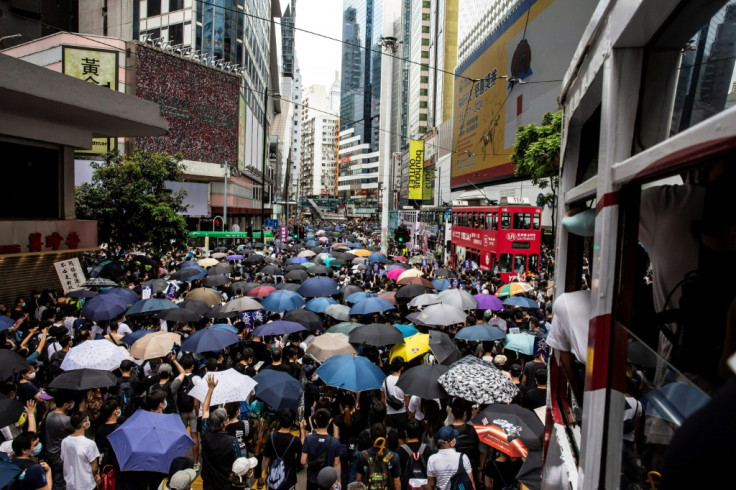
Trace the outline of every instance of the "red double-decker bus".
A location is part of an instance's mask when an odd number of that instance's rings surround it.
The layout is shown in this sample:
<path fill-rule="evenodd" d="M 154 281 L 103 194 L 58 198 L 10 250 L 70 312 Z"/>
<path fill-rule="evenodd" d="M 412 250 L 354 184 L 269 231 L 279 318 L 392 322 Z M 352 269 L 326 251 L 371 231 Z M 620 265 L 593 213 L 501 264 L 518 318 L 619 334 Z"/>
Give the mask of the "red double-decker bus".
<path fill-rule="evenodd" d="M 542 209 L 528 204 L 469 207 L 453 207 L 451 214 L 451 246 L 450 253 L 452 266 L 457 265 L 466 260 L 476 262 L 480 270 L 498 272 L 506 283 L 513 275 L 529 272 L 537 273 L 539 268 L 541 240 L 541 221 Z"/>

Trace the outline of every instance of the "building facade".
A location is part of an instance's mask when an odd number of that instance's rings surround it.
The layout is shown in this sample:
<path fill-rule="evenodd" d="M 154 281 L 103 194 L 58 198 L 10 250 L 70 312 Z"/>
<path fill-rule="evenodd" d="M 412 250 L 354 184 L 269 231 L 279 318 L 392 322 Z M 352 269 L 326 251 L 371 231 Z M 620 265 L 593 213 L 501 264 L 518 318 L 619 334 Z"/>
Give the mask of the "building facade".
<path fill-rule="evenodd" d="M 312 85 L 304 91 L 302 108 L 300 156 L 301 168 L 299 188 L 299 198 L 334 197 L 336 193 L 338 122 L 338 115 L 331 113 L 334 95 L 334 91 L 320 85 Z"/>

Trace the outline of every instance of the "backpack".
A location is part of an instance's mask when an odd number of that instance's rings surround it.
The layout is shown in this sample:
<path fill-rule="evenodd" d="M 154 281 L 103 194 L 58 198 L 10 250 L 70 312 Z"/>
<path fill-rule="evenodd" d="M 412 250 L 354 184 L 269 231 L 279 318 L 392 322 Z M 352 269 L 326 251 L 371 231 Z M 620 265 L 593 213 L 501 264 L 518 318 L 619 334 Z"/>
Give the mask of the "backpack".
<path fill-rule="evenodd" d="M 13 478 L 9 484 L 3 488 L 6 490 L 15 490 L 21 488 L 20 482 L 20 478 L 25 472 L 28 468 L 34 464 L 34 461 L 29 460 L 25 460 L 19 465 L 15 463 L 12 463 L 20 469 L 20 473 Z"/>
<path fill-rule="evenodd" d="M 478 447 L 479 440 L 476 434 L 470 432 L 470 427 L 466 424 L 461 431 L 457 426 L 453 426 L 459 433 L 456 437 L 455 450 L 460 453 L 465 454 L 468 458 L 473 466 L 479 466 L 480 454 Z"/>
<path fill-rule="evenodd" d="M 465 456 L 461 453 L 459 453 L 458 467 L 455 473 L 451 478 L 449 484 L 449 490 L 472 490 L 473 488 L 472 483 L 468 474 L 465 470 L 463 463 L 463 456 Z"/>
<path fill-rule="evenodd" d="M 427 463 L 424 456 L 427 445 L 422 443 L 416 453 L 412 452 L 410 447 L 406 444 L 400 447 L 410 456 L 402 469 L 402 488 L 407 489 L 418 489 L 427 483 Z"/>
<path fill-rule="evenodd" d="M 308 460 L 307 467 L 312 470 L 316 470 L 317 471 L 325 467 L 330 465 L 327 464 L 327 455 L 329 451 L 332 446 L 333 437 L 328 435 L 329 441 L 326 448 L 315 458 L 309 458 Z"/>
<path fill-rule="evenodd" d="M 271 436 L 271 444 L 274 449 L 274 453 L 276 457 L 269 465 L 269 471 L 267 481 L 267 487 L 270 489 L 279 490 L 283 490 L 287 488 L 288 477 L 291 470 L 287 468 L 283 458 L 286 456 L 295 438 L 293 436 L 283 453 L 280 456 L 276 451 L 276 447 L 274 441 L 274 434 L 272 431 Z"/>
<path fill-rule="evenodd" d="M 110 465 L 105 465 L 100 472 L 100 477 L 98 483 L 98 490 L 115 490 L 116 486 L 116 474 L 114 468 Z"/>
<path fill-rule="evenodd" d="M 384 381 L 385 396 L 386 402 L 389 406 L 395 410 L 400 410 L 405 404 L 404 400 L 399 399 L 390 392 L 387 383 L 387 377 Z"/>
<path fill-rule="evenodd" d="M 180 414 L 184 414 L 192 412 L 194 409 L 194 398 L 188 394 L 194 386 L 193 379 L 192 381 L 193 374 L 187 374 L 179 387 L 177 391 L 177 407 Z"/>
<path fill-rule="evenodd" d="M 116 394 L 120 403 L 121 415 L 129 417 L 135 412 L 136 408 L 135 393 L 133 385 L 130 381 L 122 381 L 117 384 Z"/>
<path fill-rule="evenodd" d="M 389 463 L 395 454 L 386 449 L 384 456 L 371 456 L 367 450 L 361 453 L 363 458 L 368 464 L 368 468 L 365 475 L 365 486 L 366 490 L 386 490 L 392 488 L 392 479 L 390 475 Z"/>

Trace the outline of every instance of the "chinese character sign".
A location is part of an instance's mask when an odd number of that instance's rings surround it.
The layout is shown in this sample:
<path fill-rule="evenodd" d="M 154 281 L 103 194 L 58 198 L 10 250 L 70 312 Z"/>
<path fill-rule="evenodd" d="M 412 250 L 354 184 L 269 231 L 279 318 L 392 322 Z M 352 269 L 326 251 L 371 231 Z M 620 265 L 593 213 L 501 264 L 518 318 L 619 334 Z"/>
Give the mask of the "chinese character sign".
<path fill-rule="evenodd" d="M 142 286 L 141 289 L 141 297 L 143 300 L 147 299 L 151 299 L 153 290 L 152 286 Z"/>
<path fill-rule="evenodd" d="M 279 230 L 280 234 L 280 241 L 285 244 L 288 240 L 288 227 L 286 226 L 281 226 Z"/>
<path fill-rule="evenodd" d="M 65 293 L 75 290 L 80 289 L 83 282 L 85 282 L 85 277 L 78 258 L 74 258 L 53 263 L 61 284 Z"/>
<path fill-rule="evenodd" d="M 420 140 L 410 140 L 409 157 L 409 170 L 408 193 L 408 199 L 421 200 L 423 197 L 423 184 L 424 162 L 424 141 Z"/>

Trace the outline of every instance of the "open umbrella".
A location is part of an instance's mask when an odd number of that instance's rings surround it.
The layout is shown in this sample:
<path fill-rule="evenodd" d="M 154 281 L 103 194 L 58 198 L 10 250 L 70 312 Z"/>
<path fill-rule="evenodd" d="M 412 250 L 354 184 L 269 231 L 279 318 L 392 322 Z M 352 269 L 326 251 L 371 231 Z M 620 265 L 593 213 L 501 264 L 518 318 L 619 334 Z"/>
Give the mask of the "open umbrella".
<path fill-rule="evenodd" d="M 381 387 L 386 376 L 381 369 L 364 357 L 348 354 L 344 355 L 333 356 L 320 366 L 315 372 L 325 384 L 357 393 L 363 391 L 377 389 Z"/>
<path fill-rule="evenodd" d="M 276 290 L 276 288 L 269 286 L 258 286 L 249 290 L 247 293 L 247 296 L 257 298 L 264 298 L 268 296 Z"/>
<path fill-rule="evenodd" d="M 483 309 L 487 310 L 498 311 L 504 309 L 503 302 L 497 297 L 493 295 L 487 294 L 477 294 L 472 296 L 477 300 L 477 309 Z"/>
<path fill-rule="evenodd" d="M 407 362 L 425 353 L 430 351 L 428 334 L 418 333 L 412 336 L 404 338 L 404 342 L 393 346 L 390 352 L 390 360 L 400 356 Z"/>
<path fill-rule="evenodd" d="M 231 368 L 226 370 L 209 373 L 218 383 L 214 389 L 210 403 L 213 406 L 220 405 L 231 402 L 239 402 L 246 401 L 257 384 L 255 380 Z M 208 391 L 208 383 L 204 380 L 192 388 L 188 394 L 203 403 Z"/>
<path fill-rule="evenodd" d="M 201 267 L 205 267 L 203 268 L 214 266 L 220 263 L 219 260 L 212 258 L 205 258 L 197 261 L 197 264 Z"/>
<path fill-rule="evenodd" d="M 69 291 L 64 295 L 68 298 L 83 298 L 87 299 L 95 296 L 99 293 L 88 289 L 76 289 L 78 290 Z"/>
<path fill-rule="evenodd" d="M 129 418 L 107 437 L 115 453 L 121 471 L 150 471 L 162 473 L 168 473 L 171 464 L 174 459 L 184 455 L 194 444 L 181 421 L 179 414 L 162 414 L 142 410 L 138 410 Z"/>
<path fill-rule="evenodd" d="M 391 325 L 372 323 L 373 324 L 364 325 L 352 330 L 349 334 L 350 343 L 356 344 L 376 346 L 383 346 L 399 344 L 403 342 L 404 338 L 400 331 Z"/>
<path fill-rule="evenodd" d="M 447 304 L 435 304 L 426 307 L 421 311 L 407 315 L 407 319 L 415 323 L 423 325 L 445 326 L 464 323 L 467 317 L 467 313 L 459 308 L 455 306 Z"/>
<path fill-rule="evenodd" d="M 109 371 L 105 370 L 91 369 L 77 369 L 63 372 L 54 378 L 48 385 L 49 388 L 79 391 L 83 391 L 95 388 L 111 387 L 116 385 L 117 379 L 115 375 Z"/>
<path fill-rule="evenodd" d="M 95 321 L 104 321 L 117 318 L 127 310 L 128 305 L 123 299 L 118 296 L 110 294 L 110 295 L 100 294 L 86 301 L 81 313 L 84 318 Z"/>
<path fill-rule="evenodd" d="M 100 295 L 112 295 L 116 296 L 128 305 L 132 305 L 140 300 L 138 294 L 132 290 L 125 288 L 110 288 L 101 292 Z"/>
<path fill-rule="evenodd" d="M 139 329 L 130 333 L 126 335 L 121 338 L 121 342 L 122 342 L 130 346 L 139 339 L 146 335 L 156 333 L 152 330 Z"/>
<path fill-rule="evenodd" d="M 430 330 L 429 335 L 429 346 L 438 363 L 445 365 L 450 365 L 460 359 L 461 355 L 457 346 L 447 334 L 438 330 Z"/>
<path fill-rule="evenodd" d="M 111 371 L 119 367 L 123 357 L 121 350 L 114 344 L 106 340 L 88 340 L 76 346 L 70 348 L 63 360 L 60 368 L 66 371 L 85 368 Z"/>
<path fill-rule="evenodd" d="M 327 330 L 327 333 L 338 333 L 347 336 L 354 330 L 359 327 L 364 325 L 356 322 L 349 322 L 345 321 L 347 322 L 342 322 L 335 325 L 331 327 Z"/>
<path fill-rule="evenodd" d="M 148 286 L 152 287 L 153 294 L 158 294 L 158 293 L 166 291 L 169 285 L 167 281 L 163 279 L 154 279 L 143 282 L 141 285 L 144 286 Z"/>
<path fill-rule="evenodd" d="M 377 297 L 372 293 L 362 291 L 358 291 L 347 296 L 343 296 L 344 300 L 349 303 L 353 303 L 354 304 L 364 299 L 375 297 Z"/>
<path fill-rule="evenodd" d="M 329 268 L 322 265 L 314 265 L 309 269 L 309 273 L 316 276 L 317 275 L 324 275 L 331 274 L 332 271 Z"/>
<path fill-rule="evenodd" d="M 144 336 L 133 343 L 130 350 L 130 354 L 137 359 L 142 360 L 154 359 L 164 357 L 172 352 L 173 346 L 181 344 L 181 337 L 178 333 L 160 331 Z"/>
<path fill-rule="evenodd" d="M 387 277 L 395 281 L 398 280 L 399 276 L 406 270 L 400 267 L 396 267 L 387 271 L 386 276 Z"/>
<path fill-rule="evenodd" d="M 139 301 L 126 311 L 126 316 L 138 316 L 155 313 L 164 310 L 177 308 L 177 305 L 167 299 L 152 298 Z"/>
<path fill-rule="evenodd" d="M 418 296 L 422 295 L 426 293 L 426 287 L 420 284 L 409 284 L 407 285 L 401 286 L 395 294 L 395 297 L 400 300 L 408 301 Z M 418 278 L 410 278 L 413 279 L 420 279 Z"/>
<path fill-rule="evenodd" d="M 532 450 L 534 451 L 529 451 L 519 472 L 516 476 L 516 480 L 524 485 L 525 488 L 529 490 L 542 490 L 542 474 L 543 454 L 543 450 Z"/>
<path fill-rule="evenodd" d="M 418 331 L 413 325 L 409 324 L 400 324 L 396 323 L 392 325 L 399 330 L 404 338 L 410 337 L 418 333 Z"/>
<path fill-rule="evenodd" d="M 505 298 L 516 295 L 525 293 L 533 290 L 533 286 L 531 284 L 519 282 L 512 282 L 501 287 L 495 294 L 498 298 Z"/>
<path fill-rule="evenodd" d="M 299 323 L 301 324 L 310 331 L 320 330 L 324 326 L 322 318 L 314 312 L 304 309 L 294 310 L 288 311 L 283 315 L 282 319 L 287 321 Z"/>
<path fill-rule="evenodd" d="M 232 312 L 257 311 L 263 308 L 262 304 L 256 300 L 250 297 L 240 297 L 232 300 L 225 304 L 222 311 L 227 313 Z"/>
<path fill-rule="evenodd" d="M 455 306 L 465 311 L 475 309 L 477 308 L 478 302 L 469 292 L 459 289 L 442 290 L 438 295 L 441 303 Z"/>
<path fill-rule="evenodd" d="M 3 395 L 0 399 L 0 426 L 5 427 L 17 423 L 24 410 L 23 404 L 19 401 L 15 399 L 10 399 Z"/>
<path fill-rule="evenodd" d="M 261 255 L 257 253 L 251 253 L 245 260 L 245 262 L 252 265 L 262 264 L 265 260 L 265 258 Z"/>
<path fill-rule="evenodd" d="M 203 285 L 207 287 L 217 287 L 222 286 L 230 282 L 230 278 L 224 275 L 212 275 L 204 278 Z"/>
<path fill-rule="evenodd" d="M 525 333 L 520 333 L 518 334 L 507 334 L 504 347 L 506 349 L 518 352 L 523 354 L 530 355 L 534 355 L 534 342 L 535 336 Z"/>
<path fill-rule="evenodd" d="M 542 448 L 544 433 L 544 425 L 536 414 L 518 405 L 494 403 L 483 409 L 472 421 L 479 438 L 483 442 L 512 457 L 526 457 L 530 450 L 538 450 Z"/>
<path fill-rule="evenodd" d="M 324 314 L 339 321 L 346 322 L 350 320 L 350 307 L 346 305 L 334 304 L 326 306 Z"/>
<path fill-rule="evenodd" d="M 396 385 L 406 394 L 418 396 L 424 399 L 431 399 L 446 398 L 447 394 L 438 381 L 439 377 L 444 374 L 449 370 L 449 366 L 437 364 L 425 364 L 410 368 L 402 373 Z"/>
<path fill-rule="evenodd" d="M 200 320 L 201 316 L 194 312 L 185 308 L 175 307 L 177 308 L 164 310 L 157 313 L 158 318 L 166 321 L 177 322 L 196 322 Z"/>
<path fill-rule="evenodd" d="M 190 267 L 183 268 L 171 274 L 170 277 L 172 280 L 185 281 L 193 281 L 205 277 L 207 274 L 206 270 L 198 266 L 194 266 Z"/>
<path fill-rule="evenodd" d="M 296 379 L 287 373 L 270 369 L 264 369 L 252 379 L 257 382 L 255 389 L 256 397 L 264 402 L 276 411 L 288 408 L 296 410 L 302 386 Z"/>
<path fill-rule="evenodd" d="M 397 280 L 397 285 L 419 285 L 430 289 L 434 289 L 434 285 L 428 280 L 422 277 L 405 277 Z"/>
<path fill-rule="evenodd" d="M 308 272 L 301 268 L 300 269 L 292 270 L 286 273 L 285 279 L 289 281 L 296 281 L 301 282 L 306 280 L 310 277 Z"/>
<path fill-rule="evenodd" d="M 306 298 L 320 297 L 325 296 L 332 296 L 338 294 L 339 290 L 338 283 L 333 279 L 326 277 L 310 277 L 304 281 L 297 291 L 301 295 Z"/>
<path fill-rule="evenodd" d="M 317 313 L 324 313 L 327 307 L 331 305 L 336 305 L 337 301 L 331 298 L 327 297 L 317 297 L 312 299 L 307 302 L 305 308 L 310 311 Z"/>
<path fill-rule="evenodd" d="M 304 298 L 299 294 L 295 292 L 286 290 L 277 290 L 262 300 L 263 309 L 264 308 L 269 311 L 279 313 L 300 308 L 305 305 Z"/>
<path fill-rule="evenodd" d="M 221 275 L 231 273 L 233 272 L 233 266 L 227 263 L 221 262 L 214 266 L 210 267 L 207 271 L 207 275 L 212 276 Z"/>
<path fill-rule="evenodd" d="M 475 325 L 463 328 L 455 335 L 455 338 L 459 339 L 475 341 L 489 341 L 506 338 L 506 334 L 498 327 L 484 324 Z"/>
<path fill-rule="evenodd" d="M 189 300 L 197 300 L 202 301 L 207 304 L 211 306 L 218 304 L 222 301 L 222 296 L 214 290 L 210 288 L 204 288 L 202 287 L 193 289 L 187 294 L 186 299 Z"/>
<path fill-rule="evenodd" d="M 449 371 L 439 378 L 439 382 L 449 395 L 456 396 L 479 404 L 498 403 L 510 403 L 519 391 L 516 385 L 498 369 L 490 364 L 472 356 L 466 356 L 451 365 Z"/>
<path fill-rule="evenodd" d="M 253 335 L 258 337 L 269 336 L 277 336 L 284 335 L 300 331 L 307 330 L 302 324 L 290 321 L 278 320 L 279 321 L 270 322 L 259 326 L 254 330 Z"/>
<path fill-rule="evenodd" d="M 402 280 L 406 278 L 417 277 L 421 277 L 424 275 L 423 272 L 418 269 L 415 268 L 411 268 L 404 271 L 400 274 L 397 280 L 398 281 Z"/>
<path fill-rule="evenodd" d="M 414 297 L 408 304 L 409 307 L 422 307 L 441 303 L 437 294 L 421 294 L 421 295 Z"/>
<path fill-rule="evenodd" d="M 370 297 L 359 301 L 352 306 L 350 310 L 350 315 L 366 315 L 395 309 L 395 307 L 389 302 L 384 299 L 376 297 Z"/>
<path fill-rule="evenodd" d="M 94 278 L 88 280 L 81 284 L 82 287 L 113 287 L 118 285 L 117 283 L 111 280 L 102 278 Z"/>
<path fill-rule="evenodd" d="M 195 353 L 206 352 L 218 352 L 224 348 L 240 341 L 240 337 L 227 330 L 206 328 L 195 332 L 182 342 L 181 350 L 185 352 L 191 352 Z"/>
<path fill-rule="evenodd" d="M 28 361 L 23 357 L 15 352 L 7 349 L 0 349 L 0 379 L 5 379 L 16 374 L 26 371 L 28 369 L 29 365 Z"/>
<path fill-rule="evenodd" d="M 179 302 L 179 307 L 187 309 L 201 315 L 209 310 L 211 305 L 205 302 L 200 300 L 193 299 L 191 300 L 186 300 L 180 303 Z"/>
<path fill-rule="evenodd" d="M 355 285 L 351 284 L 350 284 L 340 289 L 342 290 L 340 292 L 340 297 L 344 300 L 345 300 L 350 296 L 355 293 L 362 292 L 361 288 Z"/>
<path fill-rule="evenodd" d="M 231 325 L 224 323 L 217 323 L 219 324 L 214 324 L 209 326 L 208 328 L 219 329 L 223 329 L 235 334 L 237 334 L 239 330 L 235 327 Z"/>
<path fill-rule="evenodd" d="M 283 275 L 284 271 L 279 267 L 275 265 L 267 265 L 260 269 L 259 272 L 260 273 L 268 275 Z"/>
<path fill-rule="evenodd" d="M 435 279 L 431 281 L 435 289 L 439 291 L 443 291 L 448 289 L 451 285 L 450 281 L 447 279 Z"/>
<path fill-rule="evenodd" d="M 352 354 L 356 354 L 354 347 L 349 343 L 349 339 L 344 334 L 336 333 L 326 333 L 314 338 L 307 348 L 306 354 L 311 356 L 319 362 L 323 362 L 335 355 Z"/>
<path fill-rule="evenodd" d="M 353 254 L 354 255 L 358 257 L 368 257 L 372 254 L 371 253 L 369 250 L 363 249 L 357 249 L 352 252 Z"/>
<path fill-rule="evenodd" d="M 445 268 L 439 268 L 434 271 L 434 276 L 437 277 L 452 278 L 456 278 L 457 274 L 453 271 L 449 269 Z"/>
<path fill-rule="evenodd" d="M 275 286 L 277 290 L 286 290 L 294 292 L 296 292 L 299 286 L 299 284 L 293 283 L 289 283 L 281 282 Z"/>
<path fill-rule="evenodd" d="M 244 256 L 240 254 L 232 254 L 234 255 L 230 255 L 226 256 L 226 260 L 228 261 L 232 261 L 243 260 Z"/>
<path fill-rule="evenodd" d="M 384 255 L 380 253 L 370 253 L 372 254 L 368 257 L 368 261 L 372 263 L 383 263 L 388 262 L 388 260 L 385 255 Z"/>
<path fill-rule="evenodd" d="M 514 296 L 506 299 L 502 302 L 506 306 L 517 306 L 523 308 L 538 308 L 538 304 L 533 300 L 529 298 L 522 296 Z"/>

